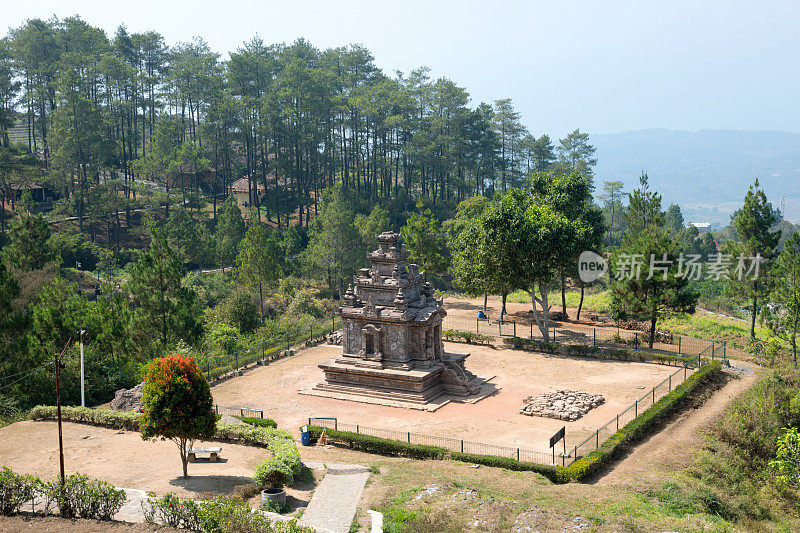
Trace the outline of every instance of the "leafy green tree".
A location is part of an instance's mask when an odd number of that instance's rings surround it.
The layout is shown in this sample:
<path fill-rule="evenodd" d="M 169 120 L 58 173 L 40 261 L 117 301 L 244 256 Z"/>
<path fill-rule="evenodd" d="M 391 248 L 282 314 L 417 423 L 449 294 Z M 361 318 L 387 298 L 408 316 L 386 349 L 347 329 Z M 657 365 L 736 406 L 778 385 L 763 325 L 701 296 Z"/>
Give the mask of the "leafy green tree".
<path fill-rule="evenodd" d="M 30 181 L 39 167 L 39 162 L 37 158 L 29 153 L 5 146 L 0 146 L 0 214 L 6 214 L 6 204 L 10 204 L 14 210 L 16 192 L 15 187 Z M 6 231 L 6 216 L 0 216 L 0 236 L 5 237 Z"/>
<path fill-rule="evenodd" d="M 430 276 L 440 276 L 446 271 L 448 264 L 447 251 L 444 232 L 439 223 L 434 217 L 430 209 L 424 208 L 421 202 L 417 204 L 417 211 L 411 215 L 400 231 L 411 254 L 411 260 L 419 264 L 426 278 Z"/>
<path fill-rule="evenodd" d="M 641 186 L 629 195 L 629 208 L 626 214 L 627 229 L 621 247 L 612 255 L 611 264 L 616 271 L 612 277 L 612 317 L 619 319 L 631 317 L 650 321 L 648 346 L 652 349 L 658 320 L 669 313 L 693 313 L 698 296 L 689 285 L 689 280 L 680 269 L 679 255 L 684 251 L 675 237 L 663 225 L 664 215 L 661 209 L 661 196 L 649 190 L 647 175 L 641 177 Z"/>
<path fill-rule="evenodd" d="M 219 264 L 223 269 L 229 265 L 233 265 L 238 253 L 238 248 L 246 232 L 246 228 L 241 210 L 236 202 L 234 197 L 231 194 L 218 209 L 218 217 L 216 221 L 215 237 L 216 241 L 216 253 Z"/>
<path fill-rule="evenodd" d="M 581 286 L 581 301 L 578 311 L 578 319 L 582 305 L 585 288 L 577 276 L 577 265 L 580 254 L 586 250 L 598 250 L 605 229 L 602 212 L 592 204 L 592 188 L 590 179 L 574 171 L 569 173 L 538 173 L 533 175 L 530 181 L 531 187 L 539 202 L 549 206 L 575 224 L 575 237 L 561 251 L 561 259 L 558 268 L 561 285 L 562 314 L 567 315 L 565 291 L 567 277 L 572 277 Z"/>
<path fill-rule="evenodd" d="M 183 265 L 174 249 L 170 247 L 165 237 L 154 231 L 149 249 L 140 253 L 130 272 L 129 288 L 136 307 L 136 321 L 142 334 L 161 339 L 162 347 L 166 348 L 170 339 L 181 338 L 192 343 L 199 335 L 199 324 L 195 316 L 195 294 L 191 289 L 182 286 L 181 280 L 184 273 Z"/>
<path fill-rule="evenodd" d="M 184 478 L 188 478 L 188 452 L 195 440 L 211 438 L 215 434 L 216 418 L 212 409 L 213 401 L 209 386 L 193 358 L 185 357 L 178 354 L 172 354 L 165 357 L 153 359 L 149 364 L 145 380 L 142 400 L 143 410 L 140 420 L 140 431 L 143 440 L 158 438 L 171 440 L 177 445 L 180 455 Z"/>
<path fill-rule="evenodd" d="M 531 297 L 534 318 L 545 341 L 550 340 L 548 295 L 558 275 L 558 268 L 579 233 L 584 230 L 582 221 L 571 221 L 548 205 L 539 203 L 533 195 L 521 189 L 509 189 L 507 193 L 493 200 L 480 220 L 481 230 L 485 236 L 480 242 L 486 248 L 481 251 L 481 256 L 493 257 L 508 279 L 514 280 L 514 285 L 525 289 Z M 541 318 L 537 307 L 542 309 Z"/>
<path fill-rule="evenodd" d="M 354 271 L 363 260 L 360 253 L 361 236 L 353 223 L 354 215 L 340 184 L 324 193 L 321 212 L 313 221 L 310 230 L 310 241 L 306 253 L 308 264 L 317 272 L 323 273 L 327 278 L 329 287 L 332 291 L 337 286 L 340 299 L 343 292 L 343 279 Z"/>
<path fill-rule="evenodd" d="M 236 261 L 236 277 L 249 287 L 257 287 L 259 295 L 259 306 L 262 323 L 265 317 L 264 306 L 263 289 L 265 284 L 269 287 L 273 286 L 281 276 L 282 272 L 280 259 L 283 254 L 275 233 L 268 234 L 266 229 L 260 223 L 255 223 L 247 231 L 240 245 Z"/>
<path fill-rule="evenodd" d="M 771 260 L 779 242 L 780 233 L 771 230 L 779 220 L 757 179 L 746 194 L 743 207 L 734 214 L 732 219 L 739 241 L 729 241 L 726 245 L 726 251 L 735 258 L 744 258 L 759 262 Z M 759 302 L 766 294 L 770 287 L 766 280 L 767 269 L 760 265 L 758 275 L 743 276 L 731 275 L 729 287 L 732 293 L 748 299 L 751 303 L 751 313 L 750 334 L 752 339 L 756 338 L 755 328 L 756 318 L 759 313 Z"/>
<path fill-rule="evenodd" d="M 9 243 L 3 250 L 6 260 L 10 265 L 22 270 L 29 271 L 38 270 L 55 259 L 55 255 L 48 242 L 51 233 L 48 225 L 41 214 L 33 215 L 21 213 L 19 217 L 11 222 L 9 234 Z"/>
<path fill-rule="evenodd" d="M 615 237 L 615 234 L 620 235 L 624 230 L 624 207 L 622 203 L 622 191 L 624 187 L 624 182 L 620 181 L 603 181 L 603 194 L 598 197 L 603 201 L 603 208 L 605 219 L 605 223 L 608 230 L 608 244 L 615 245 L 619 244 L 619 239 Z"/>
<path fill-rule="evenodd" d="M 576 172 L 592 181 L 593 176 L 593 172 L 592 168 L 597 164 L 597 160 L 594 156 L 596 149 L 589 141 L 589 135 L 586 133 L 581 133 L 578 128 L 559 141 L 559 145 L 556 150 L 558 155 L 558 163 L 561 167 L 563 172 Z"/>
<path fill-rule="evenodd" d="M 390 225 L 388 214 L 380 205 L 375 205 L 369 215 L 356 214 L 354 223 L 362 238 L 364 253 L 370 251 L 375 244 L 375 240 L 377 235 L 389 229 Z"/>
<path fill-rule="evenodd" d="M 795 233 L 784 243 L 784 248 L 778 257 L 773 268 L 772 276 L 773 280 L 771 299 L 775 306 L 774 310 L 767 306 L 767 322 L 772 332 L 777 336 L 790 342 L 795 366 L 797 368 L 797 336 L 800 319 L 800 233 Z"/>
<path fill-rule="evenodd" d="M 678 234 L 684 229 L 684 219 L 680 207 L 676 204 L 671 204 L 665 213 L 665 221 L 666 227 L 671 233 Z"/>
<path fill-rule="evenodd" d="M 170 213 L 164 228 L 168 240 L 180 253 L 184 260 L 189 264 L 196 267 L 208 264 L 210 244 L 205 229 L 202 224 L 195 221 L 186 209 L 178 209 Z"/>
<path fill-rule="evenodd" d="M 219 318 L 226 323 L 236 328 L 243 333 L 252 333 L 259 325 L 259 311 L 253 301 L 250 293 L 242 289 L 235 289 L 213 310 L 218 311 Z"/>

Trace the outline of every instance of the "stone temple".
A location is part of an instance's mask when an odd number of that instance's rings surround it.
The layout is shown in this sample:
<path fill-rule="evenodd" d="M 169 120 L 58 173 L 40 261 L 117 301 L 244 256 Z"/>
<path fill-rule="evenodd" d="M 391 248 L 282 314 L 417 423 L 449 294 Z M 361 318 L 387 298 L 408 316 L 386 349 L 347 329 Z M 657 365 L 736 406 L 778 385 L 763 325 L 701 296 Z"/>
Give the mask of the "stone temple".
<path fill-rule="evenodd" d="M 445 352 L 442 340 L 442 319 L 446 314 L 441 301 L 434 298 L 432 285 L 425 281 L 416 264 L 407 264 L 410 253 L 405 249 L 400 233 L 384 232 L 377 237 L 380 248 L 367 255 L 372 267 L 361 269 L 344 296 L 343 306 L 337 310 L 342 319 L 342 355 L 319 365 L 324 372 L 325 380 L 305 392 L 309 394 L 422 409 L 428 404 L 442 405 L 451 399 L 471 397 L 471 402 L 486 396 L 480 385 L 484 382 L 465 369 L 464 362 L 468 355 Z"/>

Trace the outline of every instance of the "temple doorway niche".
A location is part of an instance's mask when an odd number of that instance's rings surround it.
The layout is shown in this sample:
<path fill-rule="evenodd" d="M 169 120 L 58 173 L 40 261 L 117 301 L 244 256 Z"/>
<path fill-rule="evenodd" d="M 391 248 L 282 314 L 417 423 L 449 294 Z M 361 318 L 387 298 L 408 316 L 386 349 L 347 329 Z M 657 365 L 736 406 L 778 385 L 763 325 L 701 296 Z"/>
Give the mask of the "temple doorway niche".
<path fill-rule="evenodd" d="M 361 330 L 362 336 L 362 351 L 365 356 L 370 359 L 381 358 L 382 354 L 380 341 L 381 329 L 371 324 L 369 324 Z"/>

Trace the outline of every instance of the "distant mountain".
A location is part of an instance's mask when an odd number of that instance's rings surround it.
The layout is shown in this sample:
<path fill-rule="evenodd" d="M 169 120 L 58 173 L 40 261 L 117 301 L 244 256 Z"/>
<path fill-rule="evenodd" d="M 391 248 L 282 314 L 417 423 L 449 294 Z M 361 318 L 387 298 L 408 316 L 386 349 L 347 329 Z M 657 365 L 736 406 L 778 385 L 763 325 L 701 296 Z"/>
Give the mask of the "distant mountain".
<path fill-rule="evenodd" d="M 786 196 L 784 217 L 796 223 L 800 217 L 800 134 L 776 131 L 703 130 L 694 132 L 652 129 L 610 134 L 594 134 L 590 136 L 592 144 L 596 145 L 598 163 L 595 169 L 597 194 L 601 194 L 603 181 L 620 180 L 625 183 L 627 192 L 637 185 L 641 171 L 647 171 L 651 187 L 662 194 L 664 206 L 674 203 L 681 205 L 686 221 L 706 221 L 718 225 L 726 225 L 733 211 L 741 206 L 748 187 L 757 177 L 775 208 L 780 208 L 781 197 Z"/>

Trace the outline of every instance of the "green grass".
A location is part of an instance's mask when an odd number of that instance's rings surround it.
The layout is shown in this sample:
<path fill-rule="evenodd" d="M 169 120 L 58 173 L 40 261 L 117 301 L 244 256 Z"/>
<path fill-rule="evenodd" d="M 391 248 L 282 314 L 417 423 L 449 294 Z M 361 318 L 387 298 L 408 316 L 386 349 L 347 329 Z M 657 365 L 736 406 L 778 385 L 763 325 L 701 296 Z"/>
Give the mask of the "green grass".
<path fill-rule="evenodd" d="M 709 314 L 701 310 L 692 315 L 681 315 L 664 319 L 659 324 L 659 329 L 667 329 L 676 334 L 713 341 L 727 341 L 728 346 L 742 350 L 746 348 L 750 337 L 750 326 L 748 322 Z M 770 330 L 756 324 L 756 334 L 759 339 L 766 340 L 772 337 Z"/>
<path fill-rule="evenodd" d="M 611 302 L 611 292 L 606 289 L 597 291 L 587 290 L 584 295 L 583 310 L 601 313 L 609 313 Z M 507 301 L 512 302 L 530 304 L 531 300 L 530 296 L 527 292 L 519 290 L 508 295 Z M 568 307 L 578 308 L 580 300 L 580 291 L 571 289 L 566 292 L 566 302 Z M 561 303 L 561 295 L 560 290 L 556 291 L 551 291 L 548 296 L 548 300 L 555 310 L 559 310 Z"/>

